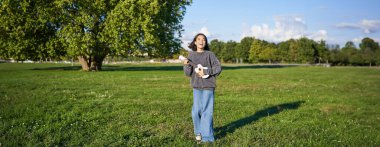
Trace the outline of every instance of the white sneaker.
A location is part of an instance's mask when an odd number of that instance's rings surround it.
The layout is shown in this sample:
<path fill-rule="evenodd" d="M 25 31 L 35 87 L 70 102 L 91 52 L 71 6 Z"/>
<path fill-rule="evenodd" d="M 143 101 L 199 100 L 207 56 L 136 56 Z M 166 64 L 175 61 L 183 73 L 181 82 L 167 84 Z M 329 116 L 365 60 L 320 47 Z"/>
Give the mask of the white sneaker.
<path fill-rule="evenodd" d="M 202 138 L 201 134 L 197 134 L 195 138 L 197 142 L 201 142 Z"/>

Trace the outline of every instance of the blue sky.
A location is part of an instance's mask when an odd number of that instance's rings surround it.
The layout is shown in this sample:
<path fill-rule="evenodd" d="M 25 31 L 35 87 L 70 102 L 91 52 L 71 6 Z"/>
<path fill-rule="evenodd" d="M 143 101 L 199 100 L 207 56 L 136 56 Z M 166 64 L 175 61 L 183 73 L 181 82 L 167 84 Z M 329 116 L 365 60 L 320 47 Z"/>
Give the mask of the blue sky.
<path fill-rule="evenodd" d="M 357 46 L 363 37 L 369 37 L 380 43 L 380 0 L 287 0 L 265 0 L 193 0 L 192 5 L 187 7 L 187 11 L 182 22 L 184 31 L 181 38 L 185 45 L 189 43 L 197 32 L 201 32 L 206 34 L 209 40 L 216 39 L 226 41 L 230 40 L 239 41 L 246 36 L 251 36 L 273 42 L 278 42 L 287 40 L 291 38 L 299 38 L 303 36 L 313 39 L 317 41 L 324 39 L 330 44 L 338 44 L 343 45 L 348 41 L 353 41 Z"/>

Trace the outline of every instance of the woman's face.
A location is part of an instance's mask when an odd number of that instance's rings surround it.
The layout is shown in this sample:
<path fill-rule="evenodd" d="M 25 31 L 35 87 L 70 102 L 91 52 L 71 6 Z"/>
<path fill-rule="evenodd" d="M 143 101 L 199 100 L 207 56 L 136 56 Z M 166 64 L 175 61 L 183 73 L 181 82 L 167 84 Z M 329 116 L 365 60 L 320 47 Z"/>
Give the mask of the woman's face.
<path fill-rule="evenodd" d="M 197 47 L 197 49 L 204 49 L 204 48 L 206 45 L 206 38 L 202 35 L 198 35 L 196 39 L 195 43 Z"/>

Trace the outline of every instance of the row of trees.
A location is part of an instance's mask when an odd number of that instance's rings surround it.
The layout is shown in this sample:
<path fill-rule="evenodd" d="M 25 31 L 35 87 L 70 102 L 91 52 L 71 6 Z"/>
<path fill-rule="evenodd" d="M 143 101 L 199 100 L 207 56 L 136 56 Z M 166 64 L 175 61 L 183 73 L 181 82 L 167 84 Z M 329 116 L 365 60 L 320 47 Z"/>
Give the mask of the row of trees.
<path fill-rule="evenodd" d="M 95 1 L 89 0 L 35 0 L 31 1 L 9 0 L 0 0 L 0 58 L 7 59 L 12 58 L 16 60 L 43 60 L 49 58 L 60 59 L 64 58 L 68 59 L 77 58 L 81 64 L 83 70 L 100 70 L 104 59 L 108 57 L 134 57 L 138 56 L 143 57 L 167 59 L 179 53 L 181 42 L 179 38 L 183 29 L 180 23 L 186 11 L 186 6 L 191 4 L 192 0 L 99 0 Z M 379 44 L 370 38 L 364 38 L 358 48 L 351 42 L 347 42 L 343 48 L 327 45 L 325 41 L 317 42 L 308 38 L 292 39 L 278 43 L 274 43 L 250 37 L 246 37 L 239 42 L 214 40 L 210 41 L 210 47 L 223 62 L 238 63 L 257 63 L 261 62 L 276 63 L 329 63 L 343 65 L 380 65 L 380 54 Z"/>
<path fill-rule="evenodd" d="M 352 41 L 348 41 L 342 49 L 337 45 L 329 45 L 324 41 L 322 40 L 318 42 L 305 37 L 298 39 L 292 39 L 278 43 L 277 44 L 263 40 L 258 39 L 251 37 L 245 37 L 240 42 L 230 41 L 225 42 L 217 40 L 212 40 L 210 43 L 210 48 L 223 62 L 236 63 L 257 63 L 261 62 L 274 63 L 310 63 L 308 64 L 324 63 L 338 65 L 380 65 L 380 52 L 379 43 L 368 37 L 363 39 L 362 40 L 358 49 Z"/>
<path fill-rule="evenodd" d="M 186 11 L 186 6 L 191 4 L 192 0 L 80 0 L 0 0 L 0 58 L 8 59 L 13 58 L 16 60 L 42 60 L 48 58 L 59 58 L 63 57 L 74 58 L 78 58 L 82 66 L 83 70 L 100 70 L 103 62 L 106 56 L 130 56 L 143 54 L 147 54 L 151 57 L 167 58 L 180 50 L 181 41 L 177 38 L 181 37 L 182 27 L 181 22 Z"/>

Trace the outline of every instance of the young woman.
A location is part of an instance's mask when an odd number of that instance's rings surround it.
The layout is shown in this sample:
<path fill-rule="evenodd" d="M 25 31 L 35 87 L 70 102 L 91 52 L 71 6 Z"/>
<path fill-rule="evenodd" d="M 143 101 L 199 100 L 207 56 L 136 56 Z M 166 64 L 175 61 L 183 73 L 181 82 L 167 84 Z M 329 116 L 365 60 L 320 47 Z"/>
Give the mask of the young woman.
<path fill-rule="evenodd" d="M 184 71 L 186 76 L 191 77 L 191 85 L 193 88 L 193 98 L 192 117 L 194 126 L 194 130 L 196 141 L 201 142 L 214 142 L 213 127 L 213 119 L 214 99 L 214 95 L 216 84 L 216 78 L 221 72 L 221 66 L 219 61 L 213 52 L 209 51 L 206 35 L 200 33 L 195 36 L 193 40 L 188 47 L 194 51 L 189 54 L 188 58 L 184 62 Z M 200 65 L 206 68 L 198 68 L 199 64 Z"/>

